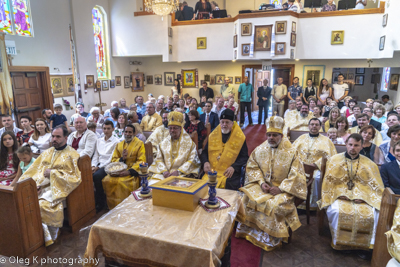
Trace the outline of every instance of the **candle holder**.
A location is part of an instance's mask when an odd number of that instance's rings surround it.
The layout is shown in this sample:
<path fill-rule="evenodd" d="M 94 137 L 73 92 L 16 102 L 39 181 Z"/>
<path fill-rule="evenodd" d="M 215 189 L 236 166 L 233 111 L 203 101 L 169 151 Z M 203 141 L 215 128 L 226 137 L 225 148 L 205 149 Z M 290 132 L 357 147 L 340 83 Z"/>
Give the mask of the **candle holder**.
<path fill-rule="evenodd" d="M 139 176 L 141 180 L 141 184 L 142 188 L 139 194 L 140 197 L 144 198 L 152 196 L 150 188 L 148 186 L 148 163 L 144 163 L 144 162 L 140 164 L 139 165 L 140 171 Z"/>
<path fill-rule="evenodd" d="M 209 182 L 208 180 L 209 192 L 209 198 L 205 204 L 206 207 L 210 209 L 214 209 L 219 208 L 220 204 L 217 197 L 216 198 L 217 191 L 216 193 L 217 179 L 217 171 L 214 171 L 212 170 L 208 172 Z"/>

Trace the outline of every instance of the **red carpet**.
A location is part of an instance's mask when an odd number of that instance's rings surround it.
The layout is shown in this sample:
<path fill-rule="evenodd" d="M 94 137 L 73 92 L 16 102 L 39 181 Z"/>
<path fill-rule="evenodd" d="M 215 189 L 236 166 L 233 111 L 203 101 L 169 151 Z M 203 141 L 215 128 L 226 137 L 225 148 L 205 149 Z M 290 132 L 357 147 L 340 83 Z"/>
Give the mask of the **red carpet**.
<path fill-rule="evenodd" d="M 254 267 L 259 266 L 260 262 L 261 254 L 261 249 L 255 246 L 246 240 L 242 239 L 235 238 L 235 229 L 232 234 L 231 243 L 231 267 Z M 266 130 L 265 125 L 260 125 L 256 124 L 253 126 L 247 126 L 243 131 L 246 137 L 246 141 L 248 148 L 249 156 L 255 148 L 266 140 Z"/>
<path fill-rule="evenodd" d="M 266 130 L 265 125 L 254 124 L 254 126 L 247 126 L 243 131 L 246 137 L 246 141 L 248 149 L 249 155 L 251 154 L 251 153 L 254 149 L 265 141 L 266 141 Z"/>

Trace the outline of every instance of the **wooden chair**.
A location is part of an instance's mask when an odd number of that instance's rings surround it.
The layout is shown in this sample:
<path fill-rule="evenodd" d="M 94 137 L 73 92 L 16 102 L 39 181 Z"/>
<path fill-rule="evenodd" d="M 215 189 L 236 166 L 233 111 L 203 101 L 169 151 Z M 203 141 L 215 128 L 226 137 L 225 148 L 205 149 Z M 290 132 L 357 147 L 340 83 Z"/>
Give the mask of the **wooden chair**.
<path fill-rule="evenodd" d="M 195 143 L 196 147 L 196 151 L 198 148 L 198 136 L 197 132 L 192 132 L 194 133 L 190 134 L 192 141 Z"/>
<path fill-rule="evenodd" d="M 319 209 L 318 207 L 317 211 L 317 215 L 318 225 L 319 235 L 323 235 L 324 220 L 326 216 L 326 210 L 324 209 Z M 324 157 L 322 158 L 321 171 L 320 178 L 320 182 L 318 190 L 318 200 L 320 200 L 322 196 L 322 187 L 324 176 L 325 176 L 327 159 Z"/>
<path fill-rule="evenodd" d="M 38 199 L 36 183 L 33 179 L 27 179 L 18 183 L 13 187 L 0 185 L 0 237 L 0 255 L 9 256 L 17 256 L 23 258 L 29 258 L 31 263 L 33 257 L 43 255 L 46 251 L 43 231 Z"/>
<path fill-rule="evenodd" d="M 398 200 L 400 199 L 400 195 L 394 194 L 392 190 L 388 186 L 384 191 L 382 197 L 378 223 L 376 231 L 375 241 L 373 253 L 371 263 L 371 267 L 375 267 L 386 266 L 387 262 L 392 258 L 389 253 L 387 249 L 387 239 L 384 233 L 390 230 L 393 224 L 393 220 L 394 214 Z"/>
<path fill-rule="evenodd" d="M 153 155 L 153 147 L 151 142 L 149 142 L 143 145 L 145 146 L 146 161 L 148 164 L 148 166 L 151 166 L 154 160 Z"/>
<path fill-rule="evenodd" d="M 306 206 L 307 224 L 310 224 L 310 201 L 312 190 L 312 185 L 314 181 L 314 171 L 318 168 L 312 165 L 304 164 L 303 163 L 304 169 L 308 179 L 307 184 L 307 191 Z M 297 207 L 305 201 L 301 199 L 296 197 L 295 200 L 295 206 Z"/>
<path fill-rule="evenodd" d="M 73 191 L 69 194 L 66 200 L 67 202 L 67 216 L 69 228 L 72 232 L 76 232 L 78 230 L 88 221 L 96 215 L 94 194 L 94 190 L 90 157 L 86 155 L 87 156 L 80 157 L 78 161 L 78 167 L 81 172 L 81 177 L 82 181 L 80 185 Z"/>
<path fill-rule="evenodd" d="M 207 136 L 203 142 L 202 150 L 203 149 L 204 149 L 206 145 L 207 141 L 208 143 L 208 138 L 211 132 L 211 127 L 210 123 L 207 123 L 206 126 L 207 132 Z"/>

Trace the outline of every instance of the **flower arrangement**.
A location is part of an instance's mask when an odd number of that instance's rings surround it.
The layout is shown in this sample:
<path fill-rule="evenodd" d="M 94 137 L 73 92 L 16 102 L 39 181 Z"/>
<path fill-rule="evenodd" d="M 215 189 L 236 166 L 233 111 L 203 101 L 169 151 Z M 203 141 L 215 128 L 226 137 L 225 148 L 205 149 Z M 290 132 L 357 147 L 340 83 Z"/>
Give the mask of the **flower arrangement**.
<path fill-rule="evenodd" d="M 70 102 L 69 101 L 64 99 L 65 98 L 62 98 L 63 104 L 64 105 L 66 110 L 70 110 Z"/>

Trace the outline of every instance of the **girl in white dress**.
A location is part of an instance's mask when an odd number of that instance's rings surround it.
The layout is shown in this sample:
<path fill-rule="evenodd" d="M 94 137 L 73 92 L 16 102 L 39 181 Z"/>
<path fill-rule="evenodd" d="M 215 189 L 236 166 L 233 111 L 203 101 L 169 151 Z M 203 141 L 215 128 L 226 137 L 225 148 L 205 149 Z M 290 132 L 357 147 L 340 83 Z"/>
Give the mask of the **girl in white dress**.
<path fill-rule="evenodd" d="M 32 152 L 35 153 L 41 153 L 52 146 L 51 141 L 51 133 L 48 125 L 44 119 L 40 118 L 38 118 L 37 120 L 36 118 L 34 132 L 30 138 L 28 142 L 28 143 L 31 147 Z"/>
<path fill-rule="evenodd" d="M 171 88 L 171 96 L 169 97 L 173 97 L 176 94 L 178 94 L 180 99 L 181 97 L 182 99 L 182 91 L 180 85 L 180 81 L 177 79 L 174 80 L 175 86 Z"/>

